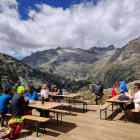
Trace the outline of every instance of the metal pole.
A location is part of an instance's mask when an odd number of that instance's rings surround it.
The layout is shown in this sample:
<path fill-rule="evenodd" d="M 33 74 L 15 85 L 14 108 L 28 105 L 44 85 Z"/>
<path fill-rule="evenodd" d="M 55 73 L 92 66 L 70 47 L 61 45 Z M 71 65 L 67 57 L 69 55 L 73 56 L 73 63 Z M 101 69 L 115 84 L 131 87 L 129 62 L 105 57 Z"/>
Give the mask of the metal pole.
<path fill-rule="evenodd" d="M 38 137 L 38 121 L 36 121 L 36 137 Z"/>
<path fill-rule="evenodd" d="M 112 103 L 112 121 L 113 119 L 113 101 Z"/>
<path fill-rule="evenodd" d="M 125 115 L 125 124 L 126 122 L 126 102 L 124 105 L 125 109 L 124 107 Z"/>

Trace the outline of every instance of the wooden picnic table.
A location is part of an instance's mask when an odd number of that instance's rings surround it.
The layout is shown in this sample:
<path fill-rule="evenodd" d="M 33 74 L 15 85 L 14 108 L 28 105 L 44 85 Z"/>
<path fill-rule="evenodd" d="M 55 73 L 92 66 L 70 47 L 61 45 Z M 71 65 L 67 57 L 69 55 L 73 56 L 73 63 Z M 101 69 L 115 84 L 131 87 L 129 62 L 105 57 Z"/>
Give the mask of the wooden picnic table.
<path fill-rule="evenodd" d="M 82 94 L 74 94 L 76 93 L 72 94 L 66 94 L 60 95 L 56 95 L 56 93 L 52 93 L 49 95 L 53 96 L 62 97 L 68 98 L 69 105 L 70 103 L 70 99 L 73 98 L 74 100 L 74 105 L 76 111 L 75 101 L 75 97 L 77 97 L 81 95 Z M 69 107 L 69 112 L 70 110 L 70 105 Z M 60 98 L 59 101 L 60 103 Z"/>
<path fill-rule="evenodd" d="M 128 100 L 121 101 L 117 98 L 123 94 L 118 94 L 120 95 L 117 95 L 107 100 L 107 101 L 112 103 L 112 121 L 114 117 L 113 114 L 113 107 L 114 103 L 123 103 L 124 105 L 125 119 L 125 124 L 126 122 L 126 111 L 125 107 L 126 109 L 126 104 L 130 103 L 133 99 L 134 98 L 132 98 Z"/>
<path fill-rule="evenodd" d="M 37 108 L 45 109 L 46 110 L 54 108 L 62 105 L 62 103 L 50 102 L 44 102 L 44 104 L 41 103 L 41 101 L 34 101 L 37 103 L 33 104 L 29 104 L 28 106 L 30 107 Z"/>

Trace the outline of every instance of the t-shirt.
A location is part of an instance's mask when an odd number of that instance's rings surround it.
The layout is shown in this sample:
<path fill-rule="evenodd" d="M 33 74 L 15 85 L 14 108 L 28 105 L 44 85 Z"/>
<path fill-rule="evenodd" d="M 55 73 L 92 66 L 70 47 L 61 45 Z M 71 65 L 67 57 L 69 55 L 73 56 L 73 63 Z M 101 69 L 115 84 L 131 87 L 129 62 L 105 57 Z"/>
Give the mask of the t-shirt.
<path fill-rule="evenodd" d="M 38 96 L 36 91 L 35 91 L 32 93 L 27 92 L 24 96 L 25 99 L 26 97 L 27 96 L 29 100 L 34 100 L 38 101 Z"/>
<path fill-rule="evenodd" d="M 115 86 L 112 90 L 112 95 L 113 97 L 117 95 L 115 91 L 115 87 L 116 88 Z"/>
<path fill-rule="evenodd" d="M 3 94 L 0 98 L 0 112 L 5 112 L 7 109 L 8 102 L 12 99 L 11 96 L 7 95 L 8 94 Z"/>
<path fill-rule="evenodd" d="M 41 96 L 45 97 L 49 96 L 49 90 L 41 90 Z"/>

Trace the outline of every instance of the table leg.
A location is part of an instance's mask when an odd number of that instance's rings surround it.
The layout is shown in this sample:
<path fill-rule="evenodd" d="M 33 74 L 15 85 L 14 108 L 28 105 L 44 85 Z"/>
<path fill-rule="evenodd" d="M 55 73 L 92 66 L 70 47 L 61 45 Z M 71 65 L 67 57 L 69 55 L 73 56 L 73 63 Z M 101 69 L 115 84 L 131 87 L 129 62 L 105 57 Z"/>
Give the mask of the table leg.
<path fill-rule="evenodd" d="M 70 112 L 70 104 L 69 106 L 69 114 Z M 69 105 L 70 103 L 70 97 L 69 99 Z"/>
<path fill-rule="evenodd" d="M 1 127 L 4 127 L 4 116 L 5 115 L 1 114 Z"/>
<path fill-rule="evenodd" d="M 58 112 L 57 115 L 57 127 L 59 125 L 58 122 Z"/>
<path fill-rule="evenodd" d="M 105 109 L 105 120 L 107 120 L 107 109 Z"/>
<path fill-rule="evenodd" d="M 126 122 L 126 102 L 124 105 L 125 117 L 125 124 Z"/>
<path fill-rule="evenodd" d="M 85 111 L 85 105 L 83 101 L 83 111 Z"/>
<path fill-rule="evenodd" d="M 74 98 L 74 106 L 76 112 L 75 101 L 75 96 Z"/>
<path fill-rule="evenodd" d="M 134 124 L 134 116 L 132 111 L 132 121 Z"/>
<path fill-rule="evenodd" d="M 140 111 L 139 113 L 139 125 L 140 123 Z"/>
<path fill-rule="evenodd" d="M 55 109 L 54 111 L 54 130 L 55 128 Z"/>
<path fill-rule="evenodd" d="M 38 121 L 36 121 L 36 137 L 38 137 Z"/>
<path fill-rule="evenodd" d="M 112 121 L 113 119 L 113 101 L 112 103 Z"/>

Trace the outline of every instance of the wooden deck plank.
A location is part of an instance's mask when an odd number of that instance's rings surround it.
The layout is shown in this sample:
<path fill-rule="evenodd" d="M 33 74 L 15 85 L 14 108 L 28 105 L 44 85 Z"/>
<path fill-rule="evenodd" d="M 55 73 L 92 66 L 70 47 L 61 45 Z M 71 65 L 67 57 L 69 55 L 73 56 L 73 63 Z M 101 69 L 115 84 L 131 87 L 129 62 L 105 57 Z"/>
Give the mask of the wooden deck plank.
<path fill-rule="evenodd" d="M 76 110 L 75 115 L 67 115 L 63 116 L 63 121 L 62 125 L 58 126 L 54 129 L 52 129 L 53 127 L 53 120 L 46 122 L 46 128 L 49 132 L 40 136 L 40 139 L 44 139 L 55 140 L 55 139 L 60 140 L 69 140 L 73 139 L 78 140 L 125 140 L 140 139 L 139 131 L 140 129 L 140 125 L 135 123 L 130 122 L 124 123 L 124 121 L 113 121 L 110 119 L 112 111 L 111 110 L 111 106 L 109 106 L 107 116 L 110 117 L 106 120 L 100 120 L 100 108 L 99 110 L 100 105 L 88 105 L 88 109 L 87 112 L 83 112 L 82 109 L 83 105 L 76 104 L 77 109 Z M 36 134 L 34 129 L 32 130 L 30 134 L 31 135 L 35 137 L 36 137 Z M 33 115 L 39 115 L 38 111 L 33 110 Z M 122 113 L 119 113 L 120 117 L 124 115 L 123 111 Z M 21 131 L 24 132 L 28 132 L 25 128 Z M 27 134 L 29 135 L 30 130 L 29 128 L 29 132 Z M 52 115 L 53 117 L 53 113 L 49 113 Z M 115 111 L 116 107 L 114 107 Z M 22 137 L 22 132 L 21 135 Z"/>

